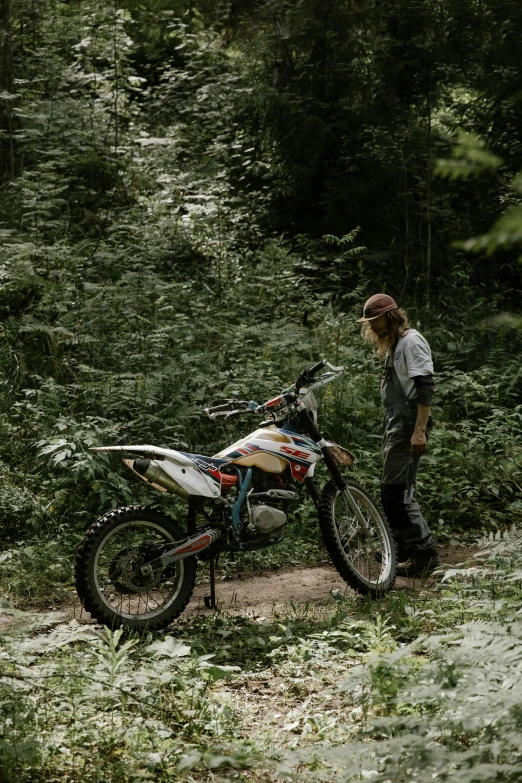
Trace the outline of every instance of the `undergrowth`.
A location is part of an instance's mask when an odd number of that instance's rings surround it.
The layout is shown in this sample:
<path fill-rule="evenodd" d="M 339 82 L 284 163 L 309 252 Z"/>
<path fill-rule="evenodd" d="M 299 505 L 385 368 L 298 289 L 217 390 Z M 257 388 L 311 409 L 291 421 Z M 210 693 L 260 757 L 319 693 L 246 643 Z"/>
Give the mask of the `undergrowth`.
<path fill-rule="evenodd" d="M 521 534 L 513 532 L 482 540 L 480 556 L 409 592 L 394 591 L 379 603 L 337 594 L 321 604 L 295 605 L 270 617 L 236 617 L 225 614 L 183 619 L 162 635 L 139 637 L 72 622 L 64 623 L 24 614 L 4 606 L 3 611 L 14 615 L 9 631 L 2 634 L 0 746 L 2 780 L 11 783 L 70 780 L 84 783 L 145 780 L 163 781 L 297 779 L 315 781 L 421 781 L 457 775 L 464 781 L 516 781 L 520 777 L 519 715 L 522 638 L 518 616 L 522 586 Z"/>

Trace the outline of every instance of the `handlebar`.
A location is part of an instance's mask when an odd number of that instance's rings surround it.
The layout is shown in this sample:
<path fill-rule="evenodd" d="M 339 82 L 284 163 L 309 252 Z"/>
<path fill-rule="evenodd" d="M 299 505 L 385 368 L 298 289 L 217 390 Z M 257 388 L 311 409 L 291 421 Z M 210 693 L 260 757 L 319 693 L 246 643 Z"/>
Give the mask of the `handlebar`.
<path fill-rule="evenodd" d="M 233 409 L 232 404 L 232 400 L 222 404 L 213 405 L 210 407 L 205 409 L 208 414 L 213 413 L 211 414 L 234 410 Z"/>
<path fill-rule="evenodd" d="M 322 359 L 314 365 L 307 367 L 301 374 L 296 383 L 296 390 L 299 391 L 303 385 L 313 380 L 318 371 L 324 367 L 327 363 L 326 359 Z"/>
<path fill-rule="evenodd" d="M 252 401 L 244 401 L 231 399 L 223 402 L 218 400 L 219 404 L 213 405 L 204 410 L 211 419 L 222 418 L 220 419 L 229 420 L 241 414 L 249 412 L 254 412 L 260 410 L 260 406 L 256 403 Z"/>
<path fill-rule="evenodd" d="M 305 394 L 334 380 L 343 372 L 344 367 L 334 367 L 325 358 L 306 368 L 299 377 L 295 385 L 295 392 L 292 386 L 277 397 L 261 405 L 253 401 L 243 401 L 231 399 L 225 400 L 215 400 L 213 405 L 205 410 L 209 418 L 228 421 L 245 413 L 271 414 L 273 421 L 276 413 L 281 414 L 284 410 L 289 411 Z M 326 365 L 327 371 L 316 380 L 316 375 Z M 300 394 L 302 386 L 308 387 Z"/>

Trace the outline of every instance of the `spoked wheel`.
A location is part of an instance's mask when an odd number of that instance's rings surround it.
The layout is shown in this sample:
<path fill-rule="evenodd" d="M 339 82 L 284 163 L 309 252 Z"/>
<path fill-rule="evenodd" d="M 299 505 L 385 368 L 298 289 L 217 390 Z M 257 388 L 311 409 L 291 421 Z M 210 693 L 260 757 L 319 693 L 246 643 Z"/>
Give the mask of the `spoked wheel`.
<path fill-rule="evenodd" d="M 338 572 L 347 583 L 358 592 L 376 597 L 381 596 L 392 588 L 396 578 L 396 554 L 395 543 L 388 523 L 378 504 L 365 487 L 357 482 L 348 480 L 349 497 L 346 491 L 341 492 L 333 481 L 326 484 L 321 494 L 319 506 L 319 521 L 326 548 Z"/>
<path fill-rule="evenodd" d="M 76 561 L 76 585 L 78 594 L 85 609 L 99 622 L 115 628 L 123 625 L 138 629 L 157 630 L 165 627 L 185 609 L 194 589 L 197 565 L 196 557 L 187 558 L 152 573 L 143 573 L 142 567 L 162 553 L 166 547 L 184 538 L 185 534 L 176 523 L 160 514 L 144 508 L 126 507 L 109 512 L 92 525 L 79 546 Z"/>

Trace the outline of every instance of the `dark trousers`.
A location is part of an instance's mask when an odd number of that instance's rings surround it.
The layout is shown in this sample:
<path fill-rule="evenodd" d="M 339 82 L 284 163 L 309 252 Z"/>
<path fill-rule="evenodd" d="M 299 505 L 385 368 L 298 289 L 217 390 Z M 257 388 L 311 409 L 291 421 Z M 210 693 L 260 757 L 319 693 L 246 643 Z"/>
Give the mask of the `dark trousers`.
<path fill-rule="evenodd" d="M 433 537 L 415 497 L 415 486 L 420 458 L 412 454 L 410 441 L 414 430 L 417 410 L 416 405 L 407 402 L 385 408 L 383 443 L 383 468 L 381 494 L 383 507 L 398 544 L 399 560 L 404 559 L 415 552 L 432 547 Z"/>

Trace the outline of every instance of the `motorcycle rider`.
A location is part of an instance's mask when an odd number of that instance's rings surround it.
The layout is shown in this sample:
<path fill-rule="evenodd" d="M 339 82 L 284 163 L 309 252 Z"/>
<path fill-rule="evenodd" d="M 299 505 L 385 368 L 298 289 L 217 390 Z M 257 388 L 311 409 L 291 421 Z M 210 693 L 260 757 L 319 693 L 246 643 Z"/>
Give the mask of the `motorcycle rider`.
<path fill-rule="evenodd" d="M 420 458 L 425 452 L 432 421 L 430 414 L 434 390 L 433 365 L 429 343 L 417 330 L 409 327 L 406 313 L 400 309 L 391 296 L 381 293 L 369 298 L 365 303 L 363 317 L 357 320 L 363 324 L 362 335 L 385 361 L 381 387 L 381 392 L 384 409 L 383 464 L 381 491 L 382 504 L 397 543 L 399 565 L 396 572 L 400 576 L 423 576 L 434 570 L 441 562 L 432 534 L 415 498 L 415 485 Z"/>

